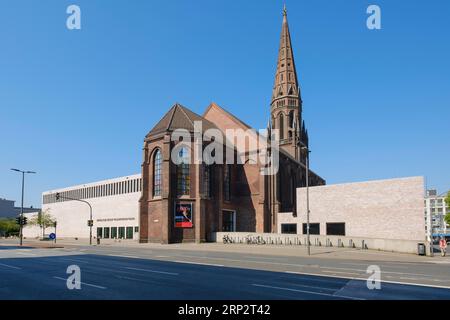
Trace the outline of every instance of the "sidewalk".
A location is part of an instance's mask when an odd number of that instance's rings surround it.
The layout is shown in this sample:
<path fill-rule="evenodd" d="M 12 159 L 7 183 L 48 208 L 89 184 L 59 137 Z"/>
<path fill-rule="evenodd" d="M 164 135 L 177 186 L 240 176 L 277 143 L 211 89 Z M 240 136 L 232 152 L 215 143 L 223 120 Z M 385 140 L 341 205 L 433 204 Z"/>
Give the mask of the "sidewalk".
<path fill-rule="evenodd" d="M 195 243 L 175 244 L 165 245 L 148 243 L 142 244 L 132 240 L 128 240 L 118 241 L 102 239 L 99 247 L 112 248 L 114 247 L 144 250 L 177 250 L 203 252 L 207 253 L 212 252 L 241 253 L 251 255 L 283 256 L 308 257 L 306 246 L 260 245 L 234 244 L 208 243 L 196 244 Z M 315 258 L 334 259 L 347 259 L 363 261 L 384 261 L 412 263 L 425 263 L 450 264 L 450 256 L 442 257 L 437 254 L 433 257 L 420 256 L 411 254 L 398 253 L 370 250 L 330 247 L 321 247 L 311 246 L 311 257 Z M 89 247 L 89 239 L 74 240 L 68 239 L 59 239 L 56 244 L 49 241 L 41 241 L 33 239 L 27 239 L 23 241 L 25 246 L 40 248 L 59 248 L 63 247 L 67 248 L 84 246 Z M 6 243 L 11 246 L 12 240 L 0 240 L 0 244 Z M 93 240 L 93 247 L 97 247 L 96 240 Z"/>

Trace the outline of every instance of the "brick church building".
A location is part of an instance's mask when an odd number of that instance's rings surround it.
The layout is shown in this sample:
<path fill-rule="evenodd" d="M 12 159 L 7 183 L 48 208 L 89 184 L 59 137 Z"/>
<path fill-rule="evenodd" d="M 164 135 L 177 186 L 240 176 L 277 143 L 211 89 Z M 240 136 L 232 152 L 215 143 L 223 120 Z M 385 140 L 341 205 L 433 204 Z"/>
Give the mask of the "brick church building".
<path fill-rule="evenodd" d="M 302 116 L 302 99 L 295 66 L 286 10 L 284 9 L 278 61 L 270 107 L 271 119 L 268 130 L 279 129 L 279 171 L 273 175 L 261 175 L 261 164 L 246 160 L 242 163 L 218 164 L 193 163 L 188 161 L 177 164 L 172 161 L 172 152 L 179 142 L 172 136 L 176 130 L 182 129 L 190 134 L 191 142 L 194 138 L 194 122 L 201 121 L 203 133 L 210 129 L 219 130 L 225 134 L 227 129 L 246 130 L 251 128 L 242 121 L 213 102 L 201 116 L 179 104 L 174 105 L 146 136 L 144 141 L 142 171 L 143 189 L 140 201 L 140 242 L 168 243 L 212 241 L 214 232 L 224 231 L 277 233 L 277 214 L 282 213 L 296 215 L 296 188 L 306 186 L 306 168 L 309 140 L 307 131 Z M 309 170 L 309 185 L 325 185 L 324 179 Z M 193 149 L 179 148 L 176 153 L 181 157 L 193 158 Z M 235 147 L 233 153 L 238 157 L 242 151 Z M 209 142 L 201 145 L 205 149 Z M 252 150 L 243 151 L 248 155 Z"/>

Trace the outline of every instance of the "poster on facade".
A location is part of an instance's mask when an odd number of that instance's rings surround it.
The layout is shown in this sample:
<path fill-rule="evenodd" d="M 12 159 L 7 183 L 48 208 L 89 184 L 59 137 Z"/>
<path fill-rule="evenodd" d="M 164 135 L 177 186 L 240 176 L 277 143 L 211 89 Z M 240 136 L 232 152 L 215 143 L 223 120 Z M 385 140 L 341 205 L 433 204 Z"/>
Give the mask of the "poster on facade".
<path fill-rule="evenodd" d="M 183 204 L 177 203 L 175 209 L 175 227 L 178 228 L 191 228 L 193 227 L 192 204 Z"/>

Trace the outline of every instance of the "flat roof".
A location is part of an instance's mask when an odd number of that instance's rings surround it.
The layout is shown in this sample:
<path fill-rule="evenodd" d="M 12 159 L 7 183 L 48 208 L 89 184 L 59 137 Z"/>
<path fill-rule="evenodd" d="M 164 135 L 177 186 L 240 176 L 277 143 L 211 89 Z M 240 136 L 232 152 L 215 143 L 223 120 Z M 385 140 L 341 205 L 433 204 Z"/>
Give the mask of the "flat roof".
<path fill-rule="evenodd" d="M 109 179 L 83 184 L 66 187 L 62 188 L 54 189 L 46 191 L 43 192 L 42 195 L 53 194 L 57 192 L 71 191 L 72 190 L 89 187 L 98 186 L 112 183 L 121 182 L 129 180 L 138 179 L 142 177 L 142 175 L 140 174 L 135 174 L 131 175 L 125 176 Z"/>

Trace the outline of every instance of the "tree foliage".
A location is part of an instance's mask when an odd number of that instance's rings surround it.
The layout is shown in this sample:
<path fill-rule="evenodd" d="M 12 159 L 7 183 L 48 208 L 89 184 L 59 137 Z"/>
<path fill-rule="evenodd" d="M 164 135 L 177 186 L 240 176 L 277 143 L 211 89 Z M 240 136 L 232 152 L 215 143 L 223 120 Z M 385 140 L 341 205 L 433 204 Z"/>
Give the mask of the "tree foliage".
<path fill-rule="evenodd" d="M 18 235 L 20 227 L 19 226 L 14 218 L 0 218 L 0 236 L 7 236 Z"/>
<path fill-rule="evenodd" d="M 446 204 L 447 208 L 450 208 L 450 191 L 449 191 L 445 199 Z M 450 225 L 450 213 L 446 214 L 445 219 L 445 223 L 446 221 L 447 225 Z"/>
<path fill-rule="evenodd" d="M 50 209 L 48 209 L 35 215 L 29 220 L 29 224 L 33 226 L 38 226 L 45 229 L 46 228 L 53 226 L 56 220 L 50 213 Z"/>

